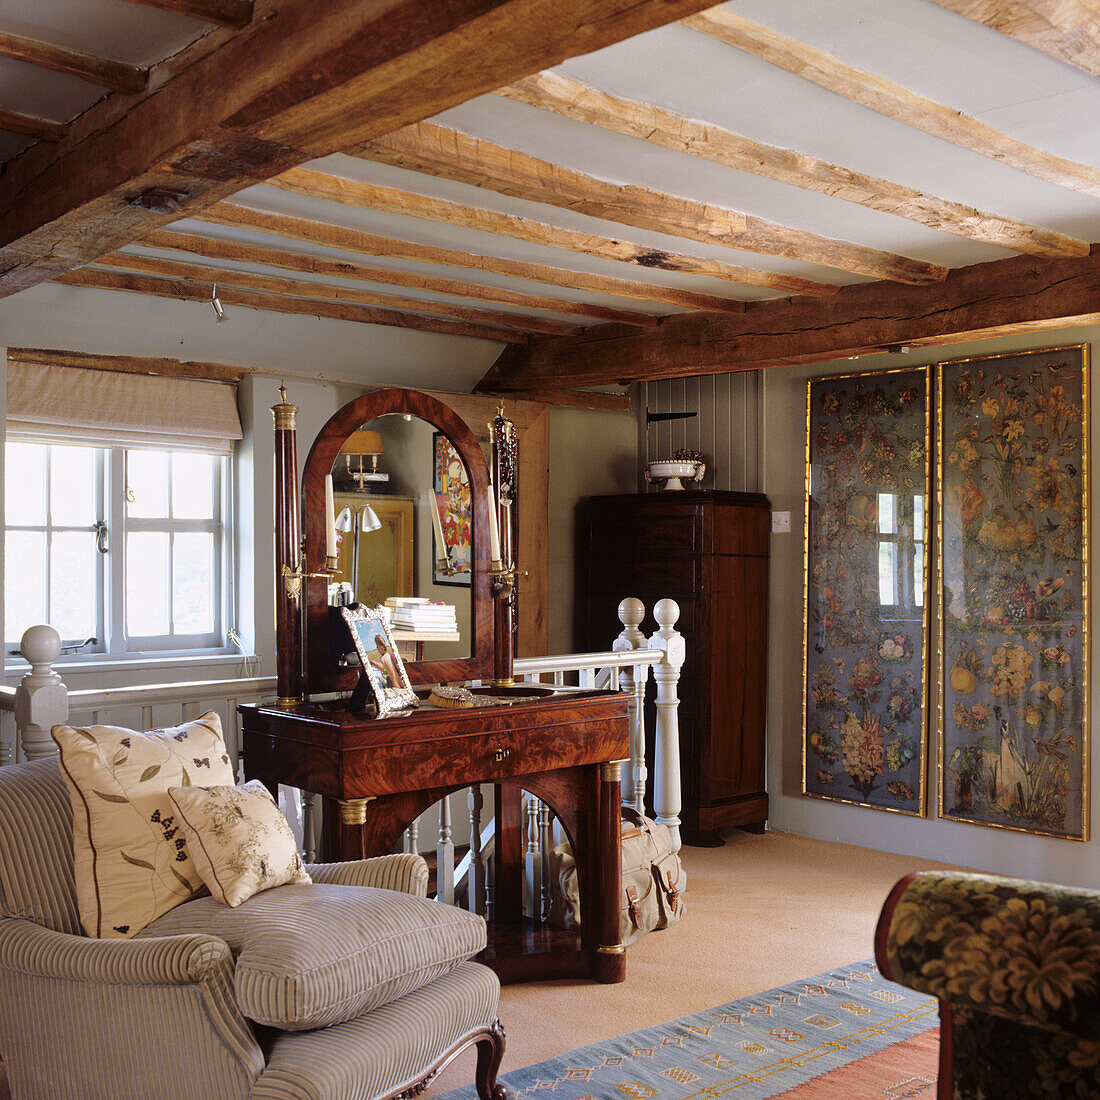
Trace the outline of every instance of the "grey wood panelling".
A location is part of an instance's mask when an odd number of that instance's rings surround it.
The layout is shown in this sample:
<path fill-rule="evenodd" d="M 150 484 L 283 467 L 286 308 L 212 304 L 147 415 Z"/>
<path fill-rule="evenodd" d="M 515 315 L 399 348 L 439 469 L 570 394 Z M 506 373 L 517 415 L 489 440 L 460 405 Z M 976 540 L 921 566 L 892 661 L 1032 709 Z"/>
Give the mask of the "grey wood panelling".
<path fill-rule="evenodd" d="M 644 482 L 643 470 L 648 461 L 670 457 L 675 450 L 686 448 L 702 452 L 707 462 L 707 472 L 701 487 L 731 491 L 760 492 L 762 480 L 760 456 L 762 384 L 759 371 L 748 371 L 722 375 L 698 376 L 638 383 L 633 396 L 638 419 L 639 482 L 646 491 L 656 491 L 657 487 Z M 646 427 L 646 409 L 652 413 L 675 412 L 695 412 L 695 417 L 654 423 Z"/>

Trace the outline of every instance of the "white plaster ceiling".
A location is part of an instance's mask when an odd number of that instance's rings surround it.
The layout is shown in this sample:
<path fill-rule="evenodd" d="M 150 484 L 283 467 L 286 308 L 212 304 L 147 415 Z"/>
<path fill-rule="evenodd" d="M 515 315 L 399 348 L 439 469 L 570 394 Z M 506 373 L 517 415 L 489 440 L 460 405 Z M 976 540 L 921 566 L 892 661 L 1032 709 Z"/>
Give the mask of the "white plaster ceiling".
<path fill-rule="evenodd" d="M 674 24 L 563 64 L 558 71 L 609 93 L 654 104 L 753 138 L 993 213 L 1092 242 L 1100 241 L 1100 199 L 1051 184 L 872 111 L 699 32 Z M 1100 82 L 1080 70 L 926 0 L 732 0 L 726 8 L 989 124 L 1016 139 L 1082 164 L 1100 166 Z M 780 183 L 551 114 L 490 94 L 445 112 L 435 122 L 612 182 L 627 183 L 726 207 L 820 235 L 951 267 L 1002 259 L 1013 253 L 827 195 Z M 234 197 L 243 205 L 436 246 L 748 300 L 782 296 L 779 292 L 710 278 L 649 269 L 415 218 L 325 202 L 260 184 Z M 667 250 L 840 285 L 864 281 L 863 276 L 796 260 L 760 255 L 647 231 L 338 153 L 305 167 Z M 0 31 L 41 38 L 144 66 L 169 56 L 209 28 L 205 24 L 120 0 L 0 0 Z M 594 294 L 436 264 L 366 256 L 187 219 L 172 228 L 325 256 L 661 315 L 677 311 L 677 306 Z M 0 104 L 66 121 L 104 93 L 82 82 L 0 58 Z M 437 339 L 441 348 L 454 338 L 415 333 L 417 353 Z M 12 155 L 26 140 L 0 137 L 0 157 Z M 432 384 L 446 388 L 452 381 L 443 355 Z M 286 277 L 288 272 L 246 264 L 225 266 Z M 135 245 L 127 249 L 137 255 L 181 257 Z M 470 301 L 424 292 L 426 307 L 433 301 Z M 388 293 L 409 294 L 400 288 L 369 284 Z M 74 298 L 105 293 L 71 289 Z M 583 325 L 583 318 L 542 315 Z M 149 310 L 164 308 L 158 299 L 149 298 Z"/>

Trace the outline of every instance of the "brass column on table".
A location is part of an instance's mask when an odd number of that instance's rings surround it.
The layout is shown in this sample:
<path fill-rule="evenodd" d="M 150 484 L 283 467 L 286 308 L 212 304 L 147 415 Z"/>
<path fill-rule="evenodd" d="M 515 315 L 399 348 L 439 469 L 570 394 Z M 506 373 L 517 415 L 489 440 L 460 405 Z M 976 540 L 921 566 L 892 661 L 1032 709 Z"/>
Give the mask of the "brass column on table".
<path fill-rule="evenodd" d="M 280 402 L 271 408 L 275 427 L 274 486 L 276 529 L 275 561 L 276 581 L 275 603 L 278 706 L 292 706 L 303 700 L 302 670 L 301 586 L 298 478 L 297 474 L 296 421 L 298 406 L 286 402 L 286 386 L 280 386 Z"/>

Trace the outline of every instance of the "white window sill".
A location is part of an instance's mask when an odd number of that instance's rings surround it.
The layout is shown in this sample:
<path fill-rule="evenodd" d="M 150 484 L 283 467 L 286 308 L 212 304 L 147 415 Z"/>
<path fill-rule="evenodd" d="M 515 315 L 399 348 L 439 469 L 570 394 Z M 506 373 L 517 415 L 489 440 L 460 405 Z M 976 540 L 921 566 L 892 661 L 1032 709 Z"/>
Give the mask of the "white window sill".
<path fill-rule="evenodd" d="M 236 678 L 243 675 L 258 676 L 262 674 L 262 658 L 235 653 L 145 654 L 111 656 L 99 655 L 80 657 L 64 654 L 51 666 L 69 687 L 87 678 L 139 674 L 142 682 L 151 682 L 147 675 L 152 672 L 160 674 L 159 682 L 181 682 L 198 679 Z M 29 663 L 21 658 L 8 658 L 4 666 L 4 681 L 14 686 L 30 669 Z"/>

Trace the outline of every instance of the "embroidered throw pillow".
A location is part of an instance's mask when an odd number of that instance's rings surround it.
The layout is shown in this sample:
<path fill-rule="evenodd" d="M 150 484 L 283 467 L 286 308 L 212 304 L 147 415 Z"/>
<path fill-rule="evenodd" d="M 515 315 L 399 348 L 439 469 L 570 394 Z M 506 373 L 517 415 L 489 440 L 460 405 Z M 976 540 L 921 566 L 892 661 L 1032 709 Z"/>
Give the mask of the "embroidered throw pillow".
<path fill-rule="evenodd" d="M 199 893 L 204 885 L 193 865 L 167 789 L 196 783 L 233 783 L 235 778 L 222 736 L 219 714 L 211 710 L 193 721 L 175 727 L 145 732 L 110 726 L 54 726 L 51 733 L 59 748 L 61 769 L 68 785 L 73 808 L 74 869 L 81 923 L 88 937 L 129 939 L 152 920 Z"/>
<path fill-rule="evenodd" d="M 287 883 L 308 884 L 312 881 L 305 869 L 289 824 L 272 796 L 260 781 L 252 780 L 240 786 L 182 787 L 170 789 L 169 795 L 175 805 L 177 817 L 187 837 L 187 846 L 197 872 L 213 897 L 231 907 L 236 907 L 256 893 Z"/>

